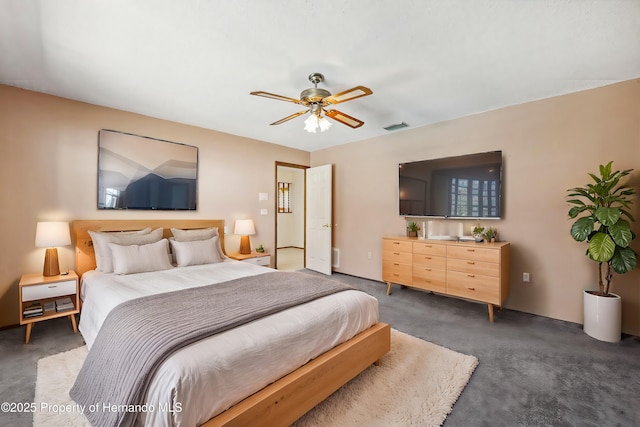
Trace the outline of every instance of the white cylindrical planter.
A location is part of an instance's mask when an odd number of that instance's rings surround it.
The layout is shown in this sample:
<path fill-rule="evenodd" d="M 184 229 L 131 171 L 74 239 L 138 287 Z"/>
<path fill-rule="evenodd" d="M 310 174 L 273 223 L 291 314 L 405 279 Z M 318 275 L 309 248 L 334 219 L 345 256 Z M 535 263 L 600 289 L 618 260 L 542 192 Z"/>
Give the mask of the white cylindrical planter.
<path fill-rule="evenodd" d="M 602 341 L 613 342 L 619 342 L 621 338 L 621 322 L 622 316 L 621 299 L 619 295 L 614 294 L 610 297 L 605 297 L 592 294 L 584 290 L 584 325 L 583 329 L 585 333 L 594 338 Z"/>

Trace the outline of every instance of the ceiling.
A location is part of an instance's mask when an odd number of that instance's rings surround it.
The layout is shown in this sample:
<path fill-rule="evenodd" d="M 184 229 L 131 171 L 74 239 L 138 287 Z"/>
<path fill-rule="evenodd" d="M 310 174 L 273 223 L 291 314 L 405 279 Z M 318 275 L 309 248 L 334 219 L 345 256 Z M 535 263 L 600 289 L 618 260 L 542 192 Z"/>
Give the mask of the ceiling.
<path fill-rule="evenodd" d="M 410 129 L 494 109 L 640 77 L 640 1 L 636 0 L 472 0 L 427 1 L 423 0 L 269 0 L 209 0 L 0 0 L 0 83 L 310 151 L 387 134 L 385 126 L 406 121 Z M 302 109 L 296 104 L 248 95 L 257 89 L 297 99 L 302 90 L 313 86 L 306 78 L 312 72 L 323 72 L 326 81 L 318 85 L 335 94 L 360 84 L 372 89 L 373 95 L 340 104 L 336 108 L 366 123 L 356 130 L 336 122 L 327 132 L 312 134 L 303 131 L 305 115 L 273 127 L 269 124 Z"/>

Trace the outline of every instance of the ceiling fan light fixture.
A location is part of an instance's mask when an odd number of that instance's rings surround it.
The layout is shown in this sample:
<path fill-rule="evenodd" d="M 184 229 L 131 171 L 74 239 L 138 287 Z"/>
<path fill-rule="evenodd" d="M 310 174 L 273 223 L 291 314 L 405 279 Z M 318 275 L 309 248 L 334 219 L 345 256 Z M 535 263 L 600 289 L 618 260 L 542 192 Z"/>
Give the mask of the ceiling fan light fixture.
<path fill-rule="evenodd" d="M 332 123 L 324 117 L 320 117 L 318 121 L 321 132 L 323 132 L 329 129 L 332 125 Z"/>
<path fill-rule="evenodd" d="M 304 121 L 305 125 L 304 130 L 311 133 L 316 133 L 318 126 L 319 128 L 318 117 L 314 114 L 310 114 L 308 118 Z"/>
<path fill-rule="evenodd" d="M 332 124 L 324 117 L 323 117 L 318 114 L 311 113 L 309 117 L 304 121 L 305 125 L 304 130 L 311 133 L 316 133 L 319 128 L 322 133 L 330 128 Z"/>

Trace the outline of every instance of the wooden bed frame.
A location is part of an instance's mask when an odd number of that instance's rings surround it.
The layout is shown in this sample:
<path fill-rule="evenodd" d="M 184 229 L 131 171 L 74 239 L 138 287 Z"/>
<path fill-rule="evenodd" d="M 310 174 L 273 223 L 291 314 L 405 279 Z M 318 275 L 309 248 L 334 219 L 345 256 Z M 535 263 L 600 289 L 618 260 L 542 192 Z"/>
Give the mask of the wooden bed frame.
<path fill-rule="evenodd" d="M 381 357 L 390 350 L 390 325 L 378 323 L 346 342 L 339 345 L 252 395 L 203 424 L 207 427 L 228 426 L 288 426 L 372 364 L 377 364 Z M 76 272 L 80 276 L 87 271 L 95 269 L 95 254 L 88 230 L 109 232 L 139 230 L 146 227 L 163 228 L 165 237 L 171 237 L 170 228 L 189 229 L 218 227 L 221 245 L 224 251 L 224 220 L 193 220 L 82 220 L 74 221 L 72 226 L 76 257 Z"/>

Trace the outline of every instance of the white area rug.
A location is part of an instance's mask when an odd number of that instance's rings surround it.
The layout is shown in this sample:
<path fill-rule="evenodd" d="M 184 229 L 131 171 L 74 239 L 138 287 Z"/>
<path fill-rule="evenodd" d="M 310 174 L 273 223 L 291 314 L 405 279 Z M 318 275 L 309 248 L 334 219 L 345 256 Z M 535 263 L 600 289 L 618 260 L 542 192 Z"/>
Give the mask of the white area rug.
<path fill-rule="evenodd" d="M 295 423 L 295 427 L 360 426 L 403 426 L 438 426 L 442 424 L 469 380 L 478 362 L 475 357 L 461 354 L 392 329 L 392 350 L 382 358 L 381 365 L 370 367 Z M 84 426 L 89 425 L 83 415 L 73 412 L 74 403 L 67 395 L 86 356 L 86 346 L 42 359 L 38 363 L 35 399 L 37 410 L 34 414 L 34 426 Z"/>

